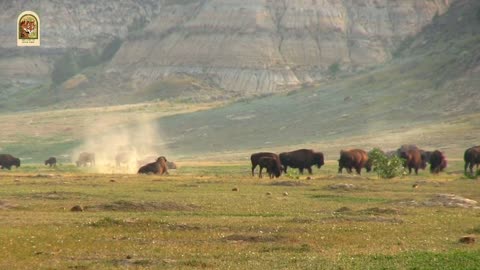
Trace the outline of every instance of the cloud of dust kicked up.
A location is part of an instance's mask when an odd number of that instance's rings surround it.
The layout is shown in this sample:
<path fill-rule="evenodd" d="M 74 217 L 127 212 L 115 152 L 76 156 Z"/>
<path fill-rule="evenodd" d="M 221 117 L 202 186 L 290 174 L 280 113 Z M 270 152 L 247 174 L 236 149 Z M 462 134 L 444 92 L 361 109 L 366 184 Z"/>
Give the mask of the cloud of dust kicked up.
<path fill-rule="evenodd" d="M 110 119 L 103 119 L 90 126 L 85 132 L 85 140 L 83 144 L 72 151 L 72 162 L 75 163 L 82 152 L 95 153 L 95 166 L 92 166 L 97 173 L 136 173 L 140 165 L 155 161 L 158 156 L 166 156 L 168 160 L 168 154 L 166 150 L 165 143 L 162 139 L 160 130 L 156 123 L 144 117 L 139 117 L 139 120 L 132 124 L 118 127 Z M 90 167 L 90 162 L 85 165 Z"/>

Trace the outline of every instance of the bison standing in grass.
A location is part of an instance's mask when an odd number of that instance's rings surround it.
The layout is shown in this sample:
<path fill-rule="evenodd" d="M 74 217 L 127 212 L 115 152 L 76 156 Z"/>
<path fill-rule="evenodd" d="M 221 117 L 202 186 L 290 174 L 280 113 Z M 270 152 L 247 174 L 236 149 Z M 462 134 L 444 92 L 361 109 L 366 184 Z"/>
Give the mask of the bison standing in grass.
<path fill-rule="evenodd" d="M 312 174 L 312 170 L 311 167 L 315 165 L 320 169 L 324 164 L 324 157 L 323 153 L 314 151 L 310 149 L 300 149 L 295 151 L 280 153 L 279 157 L 285 173 L 287 172 L 288 167 L 298 168 L 300 173 L 303 174 L 304 168 L 308 170 L 309 174 Z"/>
<path fill-rule="evenodd" d="M 56 167 L 56 165 L 57 161 L 55 157 L 49 157 L 46 161 L 45 159 L 44 165 L 45 163 L 45 166 L 49 165 L 49 167 Z"/>
<path fill-rule="evenodd" d="M 478 171 L 478 167 L 480 163 L 480 146 L 475 146 L 470 148 L 465 151 L 464 156 L 465 165 L 464 169 L 465 175 L 467 172 L 467 168 L 469 168 L 470 174 L 473 175 L 473 167 L 476 166 L 476 170 Z"/>
<path fill-rule="evenodd" d="M 409 172 L 410 175 L 412 171 L 413 168 L 416 174 L 418 175 L 418 170 L 421 169 L 425 169 L 426 167 L 426 162 L 422 157 L 420 149 L 416 148 L 412 148 L 400 151 L 399 157 L 405 160 L 404 167 L 408 168 Z"/>
<path fill-rule="evenodd" d="M 14 166 L 17 168 L 20 167 L 20 159 L 13 156 L 9 154 L 0 154 L 0 167 L 3 169 L 7 168 L 5 169 L 11 170 L 11 167 Z"/>
<path fill-rule="evenodd" d="M 95 166 L 95 155 L 94 153 L 82 152 L 79 156 L 77 161 L 76 162 L 76 166 L 79 167 L 83 166 L 87 166 L 87 164 L 90 166 Z"/>
<path fill-rule="evenodd" d="M 343 168 L 346 168 L 347 172 L 350 173 L 352 172 L 352 169 L 355 169 L 358 174 L 361 175 L 361 168 L 365 168 L 367 172 L 370 172 L 372 164 L 369 161 L 369 157 L 366 151 L 359 149 L 352 149 L 350 150 L 341 150 L 340 155 L 339 161 L 339 166 L 338 173 L 342 173 Z"/>
<path fill-rule="evenodd" d="M 434 174 L 437 174 L 445 169 L 447 165 L 447 161 L 443 153 L 437 150 L 436 150 L 432 152 L 429 158 L 430 168 L 430 172 Z"/>
<path fill-rule="evenodd" d="M 164 174 L 168 174 L 167 164 L 166 166 L 167 159 L 163 156 L 160 156 L 155 162 L 149 163 L 139 168 L 138 173 L 139 174 L 149 174 L 149 173 L 162 175 Z"/>
<path fill-rule="evenodd" d="M 260 168 L 259 174 L 259 178 L 262 178 L 262 169 L 266 167 L 268 175 L 271 179 L 275 177 L 280 177 L 282 169 L 282 168 L 278 160 L 278 159 L 270 157 L 265 156 L 260 158 L 259 157 L 258 164 Z"/>
<path fill-rule="evenodd" d="M 251 158 L 252 169 L 251 167 L 252 176 L 254 176 L 254 172 L 255 168 L 259 165 L 260 159 L 263 157 L 269 157 L 275 160 L 276 160 L 278 168 L 279 167 L 281 167 L 280 160 L 277 154 L 268 152 L 258 152 L 260 153 L 255 153 L 251 155 L 250 160 Z M 260 175 L 263 168 L 260 165 Z"/>

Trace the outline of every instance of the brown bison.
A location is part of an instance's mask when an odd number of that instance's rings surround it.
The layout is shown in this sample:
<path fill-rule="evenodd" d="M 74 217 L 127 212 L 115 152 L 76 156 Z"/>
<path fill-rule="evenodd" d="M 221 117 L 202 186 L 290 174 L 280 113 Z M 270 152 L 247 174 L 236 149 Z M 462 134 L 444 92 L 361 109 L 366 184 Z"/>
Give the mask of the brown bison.
<path fill-rule="evenodd" d="M 280 177 L 282 171 L 282 167 L 278 161 L 278 159 L 270 157 L 265 156 L 260 158 L 259 157 L 258 164 L 260 168 L 259 177 L 260 178 L 262 178 L 262 169 L 266 167 L 268 175 L 271 179 L 275 177 Z"/>
<path fill-rule="evenodd" d="M 49 165 L 49 167 L 56 167 L 56 165 L 57 161 L 55 157 L 50 157 L 46 160 L 45 160 L 44 164 L 47 165 Z"/>
<path fill-rule="evenodd" d="M 81 152 L 79 156 L 77 161 L 76 162 L 76 166 L 78 167 L 90 165 L 88 166 L 95 166 L 95 154 L 93 153 L 85 152 Z"/>
<path fill-rule="evenodd" d="M 445 169 L 447 165 L 447 161 L 443 153 L 437 150 L 436 150 L 432 152 L 431 153 L 429 157 L 430 168 L 430 172 L 434 174 L 437 174 Z"/>
<path fill-rule="evenodd" d="M 353 167 L 360 176 L 362 170 L 360 169 L 365 168 L 367 172 L 371 172 L 371 162 L 369 162 L 369 158 L 367 153 L 363 150 L 359 149 L 353 149 L 349 150 L 341 150 L 340 157 L 338 161 L 339 165 L 338 173 L 342 173 L 344 167 L 348 173 L 352 173 L 352 169 Z"/>
<path fill-rule="evenodd" d="M 420 149 L 416 148 L 409 148 L 411 149 L 405 151 L 401 151 L 399 157 L 405 160 L 404 165 L 404 167 L 408 168 L 409 172 L 410 175 L 412 170 L 413 168 L 416 174 L 418 174 L 418 170 L 421 169 L 425 169 L 426 167 L 426 161 L 422 159 Z"/>
<path fill-rule="evenodd" d="M 310 149 L 300 149 L 295 151 L 280 153 L 279 157 L 281 164 L 285 173 L 287 172 L 288 167 L 298 168 L 300 173 L 303 174 L 304 168 L 308 170 L 309 174 L 312 174 L 312 170 L 311 167 L 315 165 L 320 169 L 324 164 L 324 156 L 322 152 L 316 152 Z"/>
<path fill-rule="evenodd" d="M 168 174 L 167 164 L 166 166 L 167 159 L 163 156 L 159 157 L 158 157 L 156 161 L 152 163 L 149 163 L 139 168 L 138 173 L 139 174 L 148 174 L 150 173 L 162 175 L 164 174 Z"/>
<path fill-rule="evenodd" d="M 254 176 L 254 171 L 257 166 L 259 163 L 260 158 L 265 157 L 269 157 L 274 159 L 275 160 L 276 160 L 278 168 L 279 167 L 281 167 L 280 160 L 277 154 L 268 152 L 259 152 L 251 155 L 250 160 L 251 158 L 252 169 L 251 167 L 252 176 Z M 261 165 L 260 168 L 260 173 L 259 171 L 260 175 L 262 170 L 263 169 Z"/>
<path fill-rule="evenodd" d="M 0 167 L 3 169 L 7 168 L 5 169 L 11 170 L 11 167 L 14 166 L 17 168 L 20 167 L 20 159 L 13 156 L 9 154 L 0 154 Z"/>
<path fill-rule="evenodd" d="M 464 154 L 465 168 L 464 166 L 465 175 L 467 172 L 467 167 L 469 168 L 471 176 L 472 174 L 473 176 L 473 167 L 476 166 L 476 170 L 478 171 L 478 167 L 480 163 L 480 146 L 475 146 L 466 150 Z"/>

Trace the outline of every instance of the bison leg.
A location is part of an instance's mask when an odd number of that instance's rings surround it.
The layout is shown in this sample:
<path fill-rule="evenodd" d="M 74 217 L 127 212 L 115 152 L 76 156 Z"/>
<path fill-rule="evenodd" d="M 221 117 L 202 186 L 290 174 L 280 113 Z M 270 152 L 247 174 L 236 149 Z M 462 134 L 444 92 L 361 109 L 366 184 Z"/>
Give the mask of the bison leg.
<path fill-rule="evenodd" d="M 299 168 L 300 175 L 301 173 L 303 176 L 304 171 L 304 168 Z"/>
<path fill-rule="evenodd" d="M 307 169 L 310 175 L 312 174 L 312 171 L 311 167 L 307 167 Z"/>
<path fill-rule="evenodd" d="M 289 166 L 285 165 L 283 170 L 284 170 L 285 175 L 287 173 L 287 169 L 288 167 Z"/>
<path fill-rule="evenodd" d="M 253 177 L 254 175 L 254 171 L 257 165 L 258 164 L 252 164 L 252 170 L 251 168 L 252 174 Z"/>
<path fill-rule="evenodd" d="M 355 169 L 358 175 L 361 175 L 361 168 L 362 167 L 358 166 L 356 167 L 355 168 Z"/>
<path fill-rule="evenodd" d="M 260 166 L 259 173 L 259 178 L 262 178 L 262 172 L 263 168 L 264 167 Z"/>
<path fill-rule="evenodd" d="M 341 174 L 342 174 L 343 168 L 344 167 L 339 166 L 338 173 Z"/>

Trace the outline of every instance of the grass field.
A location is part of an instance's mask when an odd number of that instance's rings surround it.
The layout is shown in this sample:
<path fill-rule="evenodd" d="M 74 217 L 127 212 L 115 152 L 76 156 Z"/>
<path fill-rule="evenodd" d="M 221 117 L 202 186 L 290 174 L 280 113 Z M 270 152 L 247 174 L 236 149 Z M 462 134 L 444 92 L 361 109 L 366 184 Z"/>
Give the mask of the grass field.
<path fill-rule="evenodd" d="M 479 208 L 445 207 L 436 194 L 451 193 L 474 200 L 480 200 L 480 182 L 463 177 L 461 161 L 450 161 L 448 171 L 437 176 L 422 172 L 417 176 L 407 176 L 390 180 L 379 179 L 373 173 L 360 176 L 337 175 L 335 162 L 329 161 L 326 166 L 315 170 L 310 179 L 293 171 L 276 180 L 251 178 L 249 164 L 235 163 L 186 163 L 168 176 L 145 176 L 114 174 L 96 174 L 67 165 L 52 169 L 37 165 L 26 165 L 10 172 L 0 171 L 0 249 L 2 253 L 0 269 L 194 269 L 198 268 L 217 269 L 478 269 L 480 262 L 480 250 L 477 244 L 464 244 L 457 242 L 462 235 L 480 233 Z M 70 212 L 73 205 L 81 205 L 85 212 Z M 418 188 L 412 188 L 413 183 L 418 183 Z"/>

